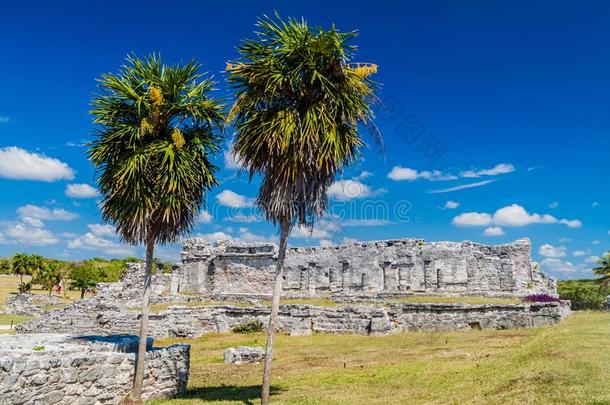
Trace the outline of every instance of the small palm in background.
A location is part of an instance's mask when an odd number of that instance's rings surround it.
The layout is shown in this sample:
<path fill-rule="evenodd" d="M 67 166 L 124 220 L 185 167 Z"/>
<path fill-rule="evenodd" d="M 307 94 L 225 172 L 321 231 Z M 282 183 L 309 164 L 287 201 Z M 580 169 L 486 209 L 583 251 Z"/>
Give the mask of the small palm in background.
<path fill-rule="evenodd" d="M 143 59 L 131 55 L 118 74 L 105 74 L 99 79 L 100 93 L 94 98 L 92 112 L 96 126 L 96 139 L 89 145 L 88 154 L 99 174 L 98 184 L 102 197 L 101 208 L 103 220 L 115 225 L 117 234 L 128 243 L 146 245 L 146 264 L 140 333 L 140 340 L 132 398 L 137 401 L 141 400 L 149 309 L 151 271 L 155 244 L 174 242 L 190 231 L 204 203 L 204 192 L 217 184 L 215 175 L 216 168 L 208 158 L 219 149 L 219 138 L 214 132 L 224 124 L 221 103 L 209 95 L 214 82 L 200 73 L 200 65 L 194 61 L 172 66 L 164 65 L 159 57 L 153 56 Z"/>
<path fill-rule="evenodd" d="M 597 263 L 599 266 L 593 269 L 594 273 L 598 275 L 602 276 L 600 280 L 603 286 L 607 288 L 610 284 L 610 250 L 603 257 L 599 259 Z"/>

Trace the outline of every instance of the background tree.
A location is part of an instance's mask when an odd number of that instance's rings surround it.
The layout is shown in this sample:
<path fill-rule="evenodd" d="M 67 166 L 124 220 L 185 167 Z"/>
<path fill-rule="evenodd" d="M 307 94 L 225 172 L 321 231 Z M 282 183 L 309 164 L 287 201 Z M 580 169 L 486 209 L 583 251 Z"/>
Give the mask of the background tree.
<path fill-rule="evenodd" d="M 240 60 L 228 65 L 229 81 L 236 92 L 236 100 L 229 115 L 234 121 L 236 132 L 234 152 L 251 177 L 257 173 L 262 175 L 262 181 L 256 203 L 269 221 L 280 225 L 280 241 L 267 340 L 262 392 L 262 404 L 268 404 L 273 348 L 273 334 L 279 306 L 283 275 L 283 266 L 289 233 L 293 224 L 311 225 L 315 217 L 323 214 L 328 204 L 327 190 L 340 170 L 357 159 L 363 142 L 358 134 L 359 124 L 372 125 L 373 130 L 371 103 L 375 101 L 374 92 L 375 84 L 361 71 L 347 67 L 355 48 L 346 42 L 357 36 L 355 32 L 342 33 L 334 29 L 310 28 L 304 20 L 283 20 L 277 15 L 276 19 L 264 18 L 258 21 L 258 38 L 244 41 L 239 48 Z"/>
<path fill-rule="evenodd" d="M 130 55 L 118 74 L 105 74 L 99 79 L 100 93 L 93 101 L 94 122 L 97 126 L 96 138 L 89 146 L 88 155 L 99 173 L 98 184 L 102 197 L 101 208 L 104 222 L 115 224 L 117 234 L 125 241 L 132 244 L 144 244 L 146 248 L 146 259 L 139 346 L 132 396 L 132 400 L 140 401 L 143 381 L 149 309 L 151 271 L 155 244 L 177 241 L 191 229 L 199 212 L 204 206 L 204 192 L 217 184 L 214 174 L 217 168 L 209 161 L 210 155 L 219 149 L 219 137 L 213 132 L 224 124 L 221 104 L 209 95 L 214 82 L 199 73 L 200 65 L 194 61 L 180 65 L 163 65 L 159 56 L 154 55 L 144 59 Z"/>
<path fill-rule="evenodd" d="M 90 265 L 84 264 L 75 265 L 70 271 L 69 276 L 71 281 L 69 285 L 71 289 L 78 290 L 81 292 L 80 298 L 83 299 L 86 292 L 92 289 L 97 285 L 98 279 L 96 273 L 96 269 Z"/>
<path fill-rule="evenodd" d="M 600 280 L 603 286 L 607 288 L 610 284 L 610 251 L 608 251 L 603 257 L 599 259 L 597 263 L 599 266 L 593 269 L 594 273 L 601 276 Z"/>
<path fill-rule="evenodd" d="M 20 279 L 19 290 L 20 293 L 24 293 L 29 290 L 23 280 L 23 275 L 32 275 L 32 261 L 30 255 L 23 253 L 17 253 L 13 256 L 12 263 L 13 273 L 19 275 Z"/>
<path fill-rule="evenodd" d="M 59 284 L 61 280 L 61 267 L 62 263 L 60 261 L 52 259 L 44 259 L 41 267 L 38 271 L 34 279 L 33 278 L 33 283 L 41 285 L 43 289 L 48 290 L 48 294 L 51 295 L 53 287 Z"/>
<path fill-rule="evenodd" d="M 12 264 L 10 259 L 6 259 L 2 258 L 1 260 L 0 258 L 0 274 L 2 274 L 7 275 L 12 273 Z"/>

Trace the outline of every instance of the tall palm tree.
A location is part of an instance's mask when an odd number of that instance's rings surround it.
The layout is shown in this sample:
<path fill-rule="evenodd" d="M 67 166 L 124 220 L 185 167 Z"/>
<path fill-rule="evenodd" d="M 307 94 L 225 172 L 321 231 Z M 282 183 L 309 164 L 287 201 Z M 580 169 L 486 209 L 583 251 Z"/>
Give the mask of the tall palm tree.
<path fill-rule="evenodd" d="M 608 287 L 610 284 L 610 250 L 605 255 L 598 260 L 597 263 L 599 266 L 593 269 L 594 273 L 602 276 L 600 280 L 604 287 Z"/>
<path fill-rule="evenodd" d="M 358 133 L 359 124 L 372 124 L 371 104 L 376 100 L 374 95 L 375 85 L 362 70 L 350 68 L 348 64 L 356 48 L 347 42 L 357 36 L 355 32 L 340 32 L 335 29 L 310 28 L 304 20 L 291 19 L 284 21 L 277 14 L 275 19 L 264 17 L 258 21 L 257 39 L 245 40 L 239 47 L 240 60 L 228 64 L 229 82 L 236 91 L 236 99 L 228 118 L 234 121 L 236 133 L 233 149 L 243 168 L 252 176 L 257 173 L 263 177 L 256 203 L 270 222 L 280 225 L 280 241 L 268 330 L 261 399 L 263 404 L 268 404 L 273 352 L 273 334 L 279 307 L 283 275 L 283 267 L 289 233 L 293 225 L 312 225 L 314 218 L 323 214 L 328 204 L 327 190 L 340 170 L 357 159 L 363 142 Z"/>
<path fill-rule="evenodd" d="M 117 234 L 128 243 L 146 245 L 146 259 L 139 346 L 133 389 L 131 395 L 132 400 L 140 402 L 143 381 L 150 294 L 151 270 L 155 243 L 176 242 L 192 228 L 198 214 L 205 204 L 204 193 L 216 184 L 215 172 L 217 168 L 209 160 L 211 154 L 219 149 L 220 138 L 215 132 L 224 124 L 223 107 L 218 100 L 210 96 L 214 81 L 200 73 L 200 65 L 193 60 L 185 64 L 164 65 L 159 56 L 153 55 L 143 59 L 130 55 L 118 74 L 103 74 L 99 80 L 100 93 L 94 97 L 92 112 L 96 126 L 96 139 L 89 144 L 88 154 L 99 175 L 97 182 L 102 196 L 101 210 L 104 221 L 115 225 Z"/>

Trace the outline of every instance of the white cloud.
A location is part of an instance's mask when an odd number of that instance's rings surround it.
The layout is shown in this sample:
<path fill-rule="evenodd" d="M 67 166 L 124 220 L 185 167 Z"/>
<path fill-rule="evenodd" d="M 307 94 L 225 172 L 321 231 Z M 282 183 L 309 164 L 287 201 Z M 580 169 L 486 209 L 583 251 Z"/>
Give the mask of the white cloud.
<path fill-rule="evenodd" d="M 349 179 L 351 180 L 341 180 L 333 182 L 327 191 L 329 196 L 338 200 L 348 200 L 362 198 L 367 197 L 372 195 L 371 188 L 357 180 Z"/>
<path fill-rule="evenodd" d="M 431 190 L 427 191 L 427 193 L 445 193 L 457 191 L 467 189 L 484 186 L 495 181 L 496 180 L 486 180 L 478 182 L 465 184 L 447 188 L 443 189 L 439 189 Z"/>
<path fill-rule="evenodd" d="M 493 218 L 494 224 L 502 226 L 523 226 L 538 223 L 556 223 L 557 219 L 550 215 L 530 214 L 521 206 L 513 203 L 512 205 L 498 209 L 494 214 Z"/>
<path fill-rule="evenodd" d="M 306 226 L 295 226 L 292 231 L 290 236 L 295 238 L 314 239 L 332 239 L 335 234 L 341 230 L 341 228 L 337 223 L 322 219 L 315 222 L 313 228 Z"/>
<path fill-rule="evenodd" d="M 501 236 L 505 234 L 504 230 L 500 227 L 493 226 L 485 229 L 483 233 L 486 236 Z"/>
<path fill-rule="evenodd" d="M 28 217 L 24 217 L 21 219 L 24 224 L 35 227 L 36 228 L 43 228 L 44 226 L 44 224 L 40 219 Z"/>
<path fill-rule="evenodd" d="M 332 240 L 325 239 L 321 239 L 319 242 L 319 246 L 323 247 L 332 246 L 333 244 Z"/>
<path fill-rule="evenodd" d="M 35 226 L 33 227 L 25 223 L 18 223 L 8 227 L 5 231 L 6 235 L 14 242 L 25 245 L 41 246 L 57 244 L 59 240 L 52 232 L 42 227 Z"/>
<path fill-rule="evenodd" d="M 564 247 L 553 247 L 552 245 L 548 244 L 543 244 L 539 249 L 539 254 L 548 258 L 556 258 L 565 257 L 567 254 L 567 249 Z"/>
<path fill-rule="evenodd" d="M 583 250 L 575 250 L 572 254 L 572 256 L 576 257 L 580 257 L 585 256 L 589 253 L 588 252 Z"/>
<path fill-rule="evenodd" d="M 388 173 L 387 177 L 395 181 L 413 181 L 419 179 L 423 179 L 431 181 L 445 181 L 458 179 L 458 177 L 454 175 L 450 174 L 446 174 L 439 170 L 425 171 L 419 171 L 415 169 L 398 166 L 394 166 L 390 172 Z"/>
<path fill-rule="evenodd" d="M 601 205 L 597 202 L 593 202 L 592 204 L 592 208 L 596 208 L 600 206 Z"/>
<path fill-rule="evenodd" d="M 66 187 L 65 193 L 68 197 L 75 198 L 96 198 L 99 194 L 97 189 L 87 184 L 68 184 Z"/>
<path fill-rule="evenodd" d="M 594 240 L 590 243 L 593 245 L 600 245 L 602 242 L 599 240 Z"/>
<path fill-rule="evenodd" d="M 373 173 L 370 172 L 365 170 L 360 173 L 361 174 L 353 178 L 355 180 L 363 180 L 372 176 L 373 176 Z"/>
<path fill-rule="evenodd" d="M 455 201 L 449 200 L 445 202 L 444 208 L 447 209 L 455 209 L 459 207 L 460 203 Z"/>
<path fill-rule="evenodd" d="M 129 256 L 134 254 L 134 249 L 128 246 L 123 245 L 112 240 L 103 238 L 99 235 L 95 235 L 93 232 L 89 232 L 68 242 L 68 249 L 81 249 L 98 251 L 109 255 L 124 256 Z"/>
<path fill-rule="evenodd" d="M 2 124 L 10 122 L 10 117 L 6 116 L 0 116 L 0 124 Z"/>
<path fill-rule="evenodd" d="M 597 263 L 600 259 L 600 257 L 598 256 L 589 256 L 586 261 L 589 263 L 593 264 L 597 264 Z"/>
<path fill-rule="evenodd" d="M 559 202 L 555 201 L 548 204 L 548 206 L 549 208 L 554 209 L 558 207 L 559 207 Z"/>
<path fill-rule="evenodd" d="M 350 219 L 340 222 L 344 226 L 381 226 L 389 224 L 390 222 L 386 220 L 378 219 Z"/>
<path fill-rule="evenodd" d="M 458 216 L 453 219 L 453 224 L 460 226 L 486 226 L 492 224 L 498 226 L 506 226 L 515 227 L 524 226 L 532 224 L 551 224 L 560 223 L 572 228 L 577 228 L 583 225 L 580 220 L 571 220 L 563 219 L 559 220 L 553 216 L 548 214 L 540 214 L 527 212 L 524 207 L 516 204 L 511 205 L 499 209 L 492 215 L 485 213 L 465 213 Z"/>
<path fill-rule="evenodd" d="M 357 239 L 349 237 L 343 237 L 341 241 L 342 244 L 350 244 L 360 242 Z"/>
<path fill-rule="evenodd" d="M 264 236 L 252 233 L 249 229 L 245 228 L 239 228 L 239 235 L 235 238 L 239 241 L 249 243 L 277 243 L 276 237 L 272 236 Z"/>
<path fill-rule="evenodd" d="M 459 173 L 461 177 L 470 178 L 476 178 L 484 176 L 493 176 L 510 173 L 515 171 L 515 167 L 511 164 L 505 163 L 500 163 L 490 169 L 484 169 L 470 170 Z"/>
<path fill-rule="evenodd" d="M 97 236 L 114 236 L 115 234 L 115 229 L 116 228 L 111 225 L 105 224 L 104 225 L 100 224 L 88 224 L 87 226 L 91 232 L 92 233 Z"/>
<path fill-rule="evenodd" d="M 213 243 L 222 240 L 233 240 L 232 236 L 226 233 L 218 231 L 218 232 L 199 234 L 194 235 L 195 237 L 204 239 L 206 241 L 210 243 Z"/>
<path fill-rule="evenodd" d="M 36 180 L 50 182 L 61 180 L 72 180 L 74 177 L 74 171 L 65 163 L 57 159 L 48 157 L 44 155 L 27 151 L 18 147 L 5 147 L 0 149 L 0 177 L 11 179 L 24 180 Z"/>
<path fill-rule="evenodd" d="M 254 204 L 254 200 L 245 196 L 236 193 L 232 191 L 227 189 L 219 193 L 216 197 L 217 201 L 222 205 L 232 208 L 241 208 L 250 207 Z"/>
<path fill-rule="evenodd" d="M 209 212 L 204 210 L 200 212 L 197 218 L 197 222 L 200 223 L 205 224 L 210 223 L 213 221 L 213 217 L 212 216 Z"/>
<path fill-rule="evenodd" d="M 477 178 L 487 176 L 495 176 L 510 173 L 516 170 L 512 164 L 504 163 L 500 163 L 490 169 L 478 169 L 463 171 L 457 174 L 447 173 L 440 170 L 431 170 L 419 171 L 415 169 L 398 166 L 394 166 L 387 176 L 389 179 L 396 181 L 413 181 L 419 179 L 423 179 L 431 181 L 444 181 L 455 180 L 461 178 Z"/>
<path fill-rule="evenodd" d="M 37 206 L 32 204 L 28 204 L 18 208 L 17 212 L 24 220 L 27 218 L 33 219 L 37 219 L 42 221 L 65 220 L 71 220 L 77 218 L 78 214 L 59 208 L 55 208 L 51 209 L 44 207 Z"/>
<path fill-rule="evenodd" d="M 453 218 L 452 223 L 457 226 L 463 227 L 478 226 L 489 226 L 492 222 L 492 216 L 487 213 L 482 213 L 470 212 L 461 214 Z"/>
<path fill-rule="evenodd" d="M 229 147 L 224 153 L 224 167 L 229 170 L 238 170 L 242 168 L 242 165 L 240 161 L 240 158 L 233 153 L 232 149 L 232 145 L 229 145 Z"/>
<path fill-rule="evenodd" d="M 576 219 L 572 220 L 562 219 L 558 222 L 565 225 L 571 228 L 579 228 L 582 226 L 582 222 L 579 220 Z"/>
<path fill-rule="evenodd" d="M 541 263 L 542 267 L 544 271 L 551 271 L 565 273 L 569 273 L 579 271 L 580 269 L 572 263 L 568 261 L 564 261 L 560 259 L 556 258 L 545 258 Z"/>
<path fill-rule="evenodd" d="M 233 222 L 249 223 L 260 222 L 261 218 L 254 214 L 246 215 L 242 213 L 238 213 L 236 214 L 225 218 L 225 220 Z"/>

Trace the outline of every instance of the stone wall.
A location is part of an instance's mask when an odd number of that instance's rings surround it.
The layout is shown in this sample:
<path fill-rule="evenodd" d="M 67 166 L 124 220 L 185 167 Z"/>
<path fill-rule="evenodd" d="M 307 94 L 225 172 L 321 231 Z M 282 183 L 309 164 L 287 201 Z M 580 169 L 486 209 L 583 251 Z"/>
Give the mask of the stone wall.
<path fill-rule="evenodd" d="M 517 296 L 539 293 L 556 294 L 556 283 L 532 266 L 530 259 L 531 245 L 527 238 L 505 245 L 486 245 L 469 242 L 427 242 L 414 238 L 372 242 L 362 242 L 336 246 L 322 247 L 292 248 L 287 252 L 283 290 L 286 297 L 314 297 L 338 295 L 391 293 L 395 294 Z M 213 246 L 198 238 L 186 240 L 182 254 L 182 264 L 172 275 L 171 292 L 208 294 L 212 296 L 231 295 L 271 295 L 278 248 L 273 244 L 244 244 L 222 241 Z"/>
<path fill-rule="evenodd" d="M 137 337 L 103 338 L 95 336 L 76 338 L 66 335 L 54 335 L 41 334 L 25 336 L 0 335 L 0 404 L 118 404 L 126 397 L 132 388 Z M 143 399 L 168 398 L 185 392 L 188 380 L 189 368 L 189 345 L 177 345 L 165 348 L 154 348 L 147 351 Z"/>
<path fill-rule="evenodd" d="M 569 304 L 545 303 L 489 305 L 392 303 L 378 304 L 339 305 L 332 307 L 321 307 L 309 305 L 281 305 L 277 330 L 298 335 L 306 335 L 314 332 L 368 334 L 384 334 L 402 331 L 421 330 L 458 330 L 476 327 L 494 329 L 533 327 L 556 324 L 570 313 Z M 259 320 L 267 325 L 270 308 L 265 306 L 204 305 L 195 307 L 185 306 L 174 306 L 150 316 L 149 332 L 155 338 L 174 337 L 196 337 L 206 333 L 227 332 L 234 326 L 255 320 Z M 94 310 L 88 310 L 86 300 L 61 310 L 51 311 L 44 316 L 16 326 L 17 333 L 52 332 L 98 334 L 126 334 L 137 333 L 139 325 L 139 314 L 134 311 L 128 311 L 116 304 L 97 305 Z"/>

